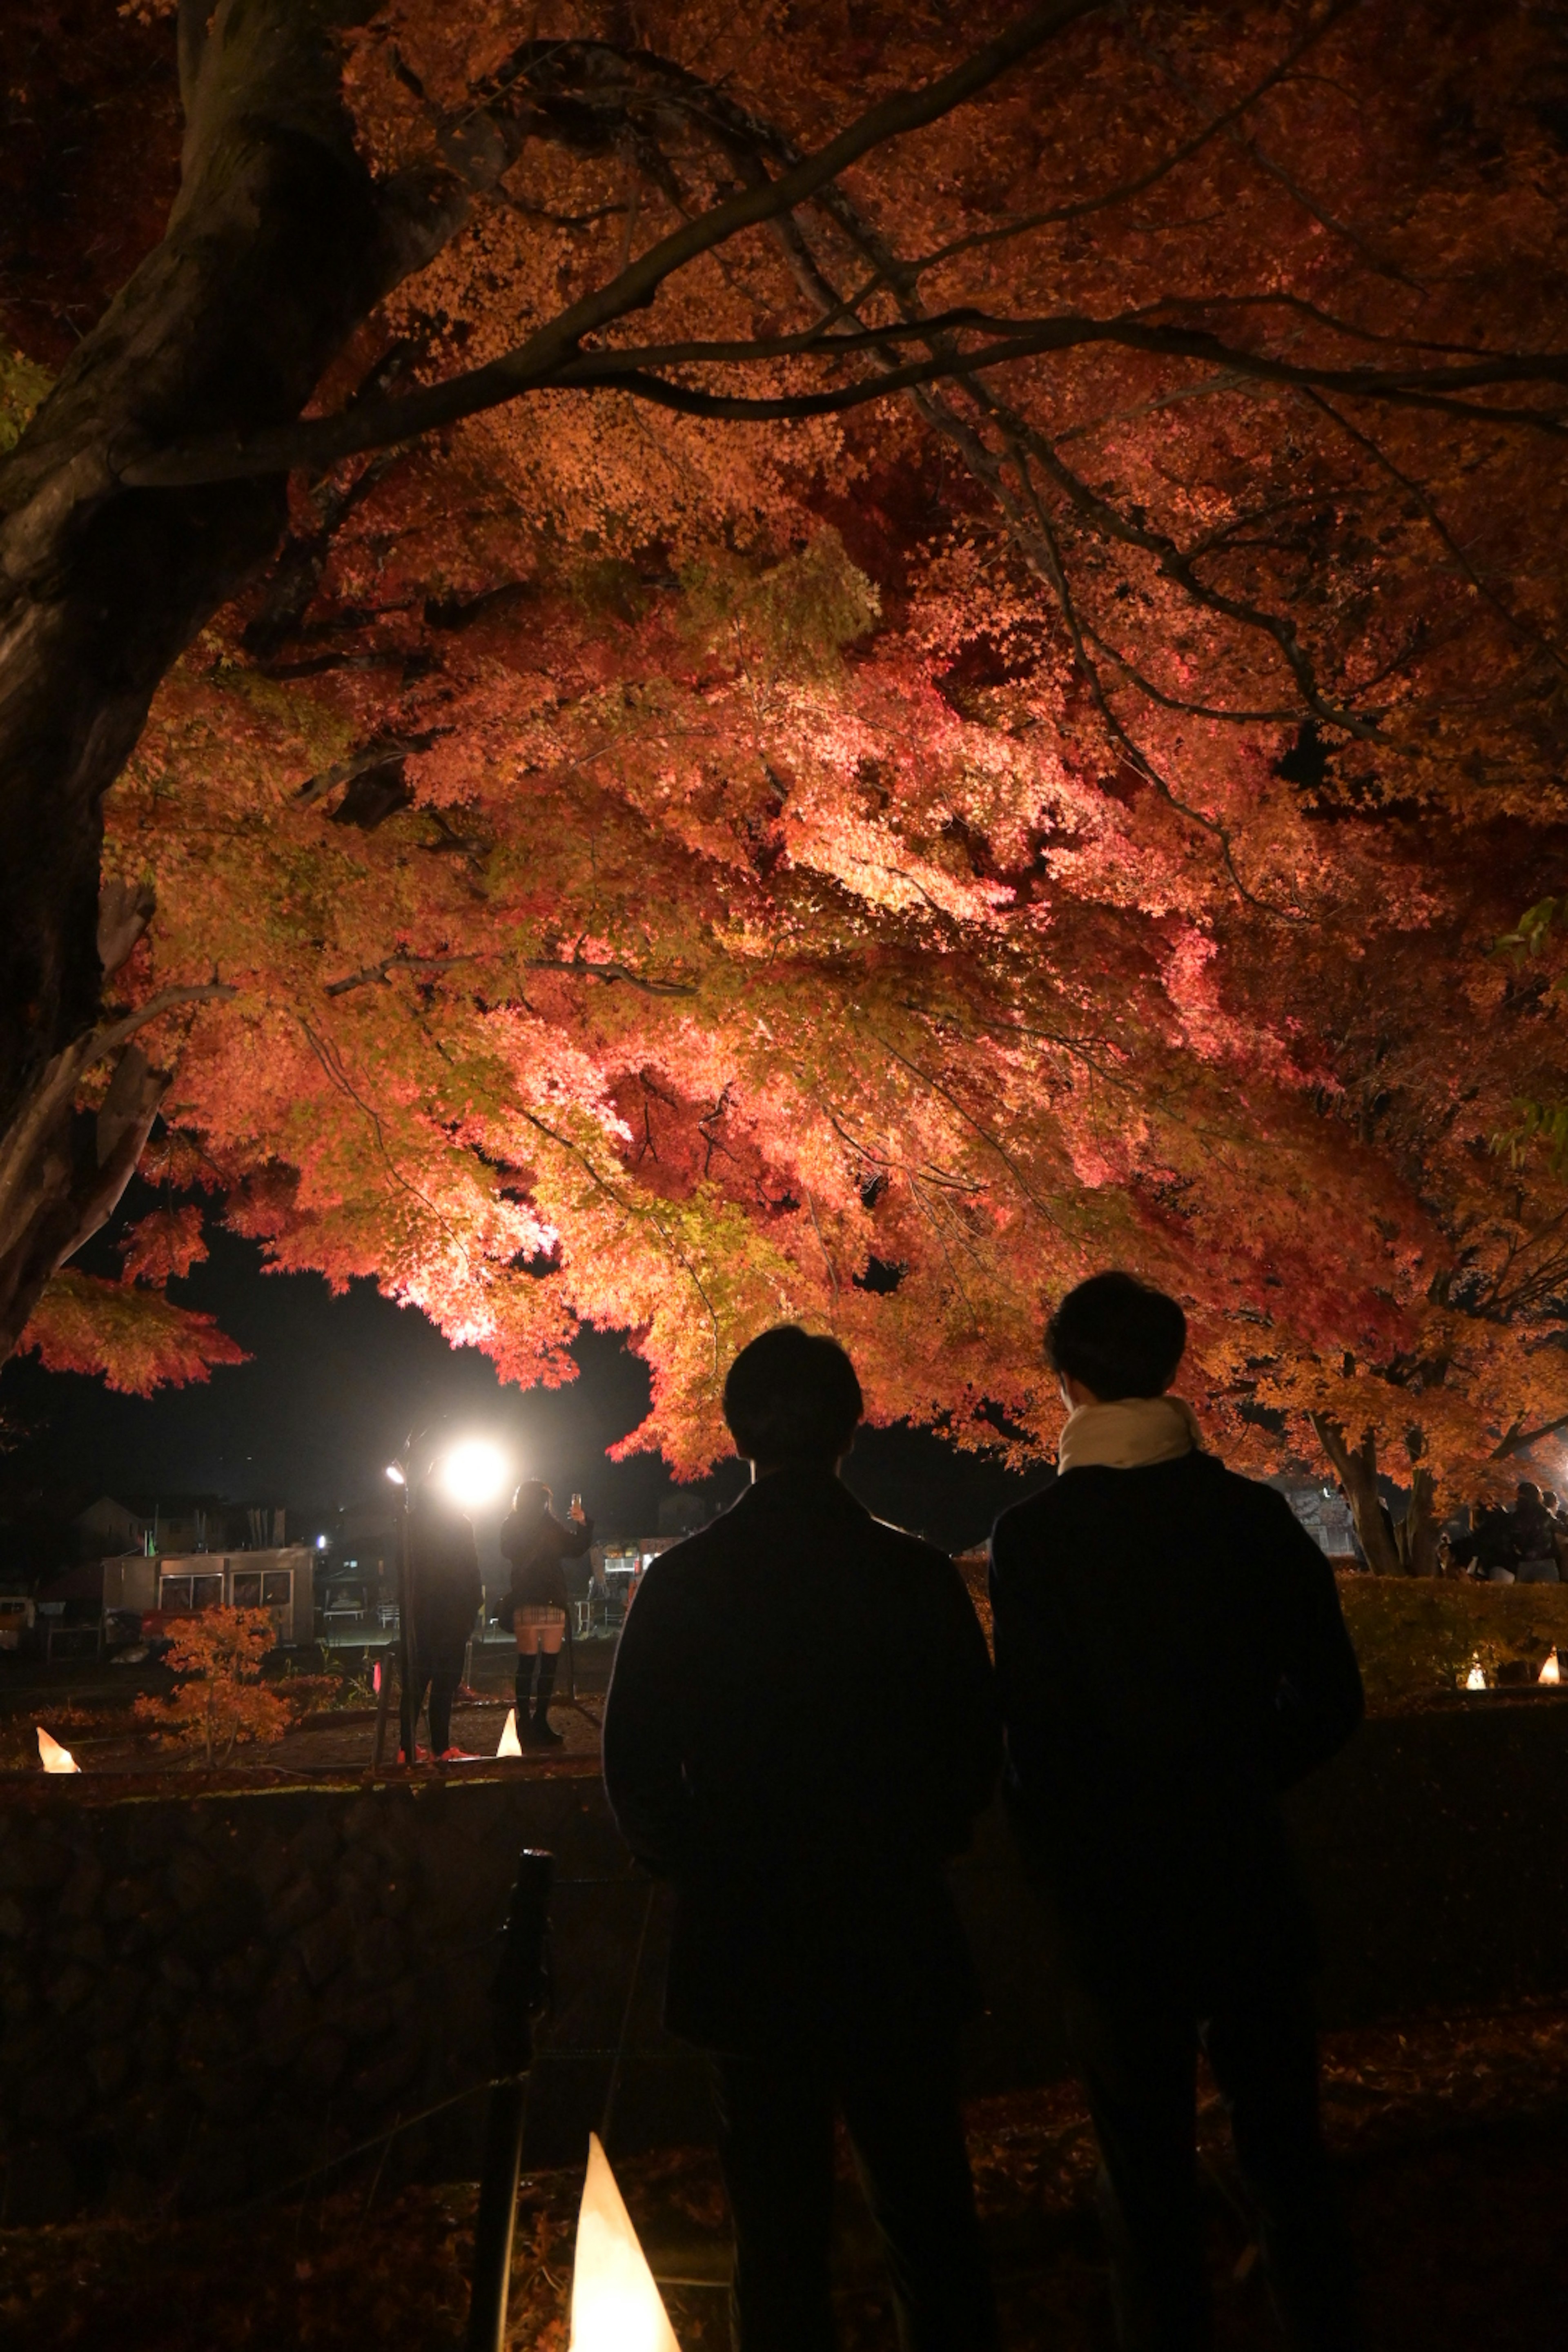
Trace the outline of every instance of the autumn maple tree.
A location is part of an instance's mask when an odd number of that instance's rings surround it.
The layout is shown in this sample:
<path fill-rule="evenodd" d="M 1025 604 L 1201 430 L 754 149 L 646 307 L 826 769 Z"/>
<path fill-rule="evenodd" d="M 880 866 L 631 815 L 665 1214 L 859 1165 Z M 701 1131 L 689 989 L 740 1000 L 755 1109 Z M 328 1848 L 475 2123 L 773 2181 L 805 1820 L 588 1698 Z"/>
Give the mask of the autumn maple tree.
<path fill-rule="evenodd" d="M 140 1696 L 134 1703 L 138 1719 L 169 1746 L 199 1751 L 208 1769 L 227 1761 L 237 1744 L 280 1738 L 294 1718 L 287 1698 L 261 1684 L 262 1660 L 278 1641 L 278 1629 L 267 1610 L 215 1606 L 191 1617 L 174 1629 L 163 1661 L 176 1678 L 174 1691 L 167 1696 Z"/>
<path fill-rule="evenodd" d="M 1215 6 L 620 8 L 232 0 L 125 25 L 139 58 L 178 47 L 185 142 L 169 223 L 63 366 L 35 321 L 1 383 L 22 430 L 0 467 L 0 752 L 7 780 L 0 1061 L 0 1329 L 58 1363 L 186 1375 L 224 1349 L 163 1292 L 199 1253 L 203 1199 L 282 1266 L 371 1276 L 520 1381 L 564 1379 L 581 1321 L 630 1328 L 654 1375 L 645 1444 L 692 1472 L 721 1444 L 717 1388 L 734 1344 L 781 1315 L 833 1327 L 855 1350 L 873 1408 L 1025 1456 L 1049 1445 L 1060 1410 L 1038 1360 L 1042 1301 L 1098 1264 L 1136 1265 L 1189 1302 L 1192 1393 L 1235 1458 L 1257 1466 L 1328 1450 L 1379 1559 L 1378 1463 L 1416 1488 L 1406 1556 L 1420 1565 L 1436 1487 L 1467 1494 L 1568 1416 L 1562 925 L 1520 919 L 1563 882 L 1563 469 L 1568 60 L 1552 19 L 1514 7 L 1311 0 Z M 68 1263 L 140 1163 L 169 1202 L 129 1240 L 124 1284 L 91 1283 Z"/>

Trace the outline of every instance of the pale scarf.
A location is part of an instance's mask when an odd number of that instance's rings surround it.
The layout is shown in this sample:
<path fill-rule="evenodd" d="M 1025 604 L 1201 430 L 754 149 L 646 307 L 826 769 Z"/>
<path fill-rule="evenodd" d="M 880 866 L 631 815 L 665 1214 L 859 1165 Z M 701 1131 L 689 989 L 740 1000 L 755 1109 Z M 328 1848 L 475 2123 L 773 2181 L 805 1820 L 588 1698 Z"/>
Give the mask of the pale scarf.
<path fill-rule="evenodd" d="M 1193 1410 L 1184 1401 L 1170 1396 L 1086 1403 L 1076 1408 L 1065 1422 L 1058 1444 L 1058 1475 L 1078 1467 L 1096 1465 L 1121 1468 L 1143 1466 L 1177 1458 L 1201 1446 L 1201 1433 Z"/>

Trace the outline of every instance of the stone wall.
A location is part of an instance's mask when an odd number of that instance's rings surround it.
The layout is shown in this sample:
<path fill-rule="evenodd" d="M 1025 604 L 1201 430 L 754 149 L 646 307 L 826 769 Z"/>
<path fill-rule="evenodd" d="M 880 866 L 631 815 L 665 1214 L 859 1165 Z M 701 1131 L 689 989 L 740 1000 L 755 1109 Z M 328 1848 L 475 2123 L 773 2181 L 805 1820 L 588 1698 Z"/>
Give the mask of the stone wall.
<path fill-rule="evenodd" d="M 302 2174 L 432 2106 L 442 2110 L 398 2135 L 387 2156 L 387 2180 L 474 2172 L 484 2094 L 442 2105 L 489 2073 L 491 2021 L 486 1995 L 520 1848 L 542 1844 L 558 1858 L 553 1922 L 560 2000 L 552 2026 L 563 2060 L 542 2093 L 532 2140 L 542 2156 L 578 2152 L 572 2105 L 602 2082 L 606 2063 L 587 2054 L 615 2046 L 647 1898 L 606 1815 L 595 1775 L 512 1768 L 468 1785 L 423 1780 L 171 1795 L 60 1781 L 0 1809 L 0 2149 L 5 2163 L 5 2221 L 40 2219 L 105 2202 L 127 2210 L 170 2196 L 185 2208 L 230 2203 Z"/>
<path fill-rule="evenodd" d="M 90 2206 L 229 2205 L 344 2158 L 368 2175 L 384 2153 L 385 2182 L 474 2174 L 491 2046 L 487 1990 L 519 1849 L 543 1845 L 557 1857 L 552 1921 L 556 1995 L 532 2078 L 527 2150 L 534 2164 L 577 2158 L 616 2080 L 614 2136 L 621 2149 L 707 2136 L 707 2093 L 700 2063 L 661 2032 L 659 2007 L 668 1919 L 664 1899 L 627 1862 L 591 1767 L 527 1762 L 451 1776 L 259 1789 L 231 1775 L 209 1783 L 28 1780 L 0 1801 L 0 2146 L 6 2223 L 54 2218 Z M 1560 1828 L 1568 1752 L 1568 1700 L 1542 1699 L 1376 1722 L 1295 1801 L 1299 1832 L 1324 1933 L 1323 2014 L 1333 2024 L 1464 2003 L 1568 1996 L 1568 1847 Z M 990 1815 L 954 1877 L 991 2003 L 970 2034 L 970 2087 L 985 2092 L 1050 2079 L 1065 2068 L 1057 1993 L 1039 1917 L 999 1819 Z"/>

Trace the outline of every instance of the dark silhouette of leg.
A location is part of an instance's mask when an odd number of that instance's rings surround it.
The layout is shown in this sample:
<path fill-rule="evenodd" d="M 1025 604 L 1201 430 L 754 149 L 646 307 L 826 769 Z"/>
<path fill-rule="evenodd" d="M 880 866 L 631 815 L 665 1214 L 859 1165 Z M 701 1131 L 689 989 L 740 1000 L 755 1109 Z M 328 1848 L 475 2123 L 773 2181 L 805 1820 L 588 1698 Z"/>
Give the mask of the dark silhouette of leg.
<path fill-rule="evenodd" d="M 1259 2211 L 1261 2250 L 1286 2340 L 1296 2352 L 1352 2352 L 1360 2343 L 1350 2245 L 1323 2146 L 1318 2110 L 1316 2039 L 1310 1998 L 1304 1983 L 1261 1987 L 1219 2004 L 1201 2027 L 1204 2046 L 1230 2116 L 1237 2163 Z"/>
<path fill-rule="evenodd" d="M 833 2105 L 827 2076 L 808 2051 L 773 2056 L 716 2054 L 711 2062 L 720 2120 L 720 2156 L 734 2230 L 735 2260 L 731 2298 L 731 2336 L 735 2352 L 834 2352 L 836 2342 L 829 2279 L 833 2178 Z"/>
<path fill-rule="evenodd" d="M 1180 2000 L 1148 1987 L 1077 1987 L 1070 2003 L 1069 2021 L 1076 2063 L 1088 2097 L 1101 2156 L 1099 2203 L 1111 2260 L 1118 2339 L 1127 2352 L 1199 2352 L 1210 2343 L 1210 2309 L 1199 2221 L 1195 2147 L 1196 2023 Z"/>
<path fill-rule="evenodd" d="M 894 2291 L 903 2352 L 992 2352 L 998 2341 L 995 2308 L 980 2231 L 958 2097 L 956 2047 L 951 2035 L 885 2030 L 869 2019 L 841 2038 L 835 2054 L 835 2076 L 867 2199 L 880 2235 Z"/>
<path fill-rule="evenodd" d="M 416 1656 L 415 1664 L 413 1681 L 413 1697 L 410 1719 L 413 1726 L 413 1734 L 417 1752 L 419 1723 L 430 1681 L 428 1670 Z M 411 1764 L 416 1760 L 416 1756 L 401 1759 Z"/>
<path fill-rule="evenodd" d="M 525 1737 L 537 1745 L 563 1745 L 563 1737 L 552 1728 L 549 1722 L 549 1708 L 558 1665 L 557 1653 L 541 1652 L 538 1664 L 538 1676 L 533 1714 Z"/>
<path fill-rule="evenodd" d="M 451 1746 L 450 1726 L 451 1708 L 461 1673 L 437 1669 L 432 1677 L 429 1697 L 429 1722 L 431 1752 L 437 1758 Z"/>
<path fill-rule="evenodd" d="M 531 1704 L 532 1685 L 539 1654 L 531 1651 L 519 1653 L 515 1670 L 514 1692 L 517 1723 L 520 1737 L 525 1730 L 529 1720 Z"/>

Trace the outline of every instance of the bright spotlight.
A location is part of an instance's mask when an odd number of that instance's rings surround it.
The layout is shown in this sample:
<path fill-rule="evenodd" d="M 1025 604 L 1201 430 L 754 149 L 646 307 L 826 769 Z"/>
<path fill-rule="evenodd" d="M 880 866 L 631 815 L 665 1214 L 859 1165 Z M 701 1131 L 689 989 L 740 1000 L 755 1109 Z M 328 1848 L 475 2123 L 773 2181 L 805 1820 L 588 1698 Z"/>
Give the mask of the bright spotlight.
<path fill-rule="evenodd" d="M 405 1475 L 401 1467 L 395 1463 L 385 1466 L 385 1475 L 389 1481 L 400 1486 L 405 1484 Z"/>
<path fill-rule="evenodd" d="M 497 1445 L 481 1439 L 471 1439 L 455 1445 L 445 1456 L 437 1474 L 449 1496 L 465 1510 L 483 1508 L 500 1493 L 507 1475 L 507 1462 Z"/>

